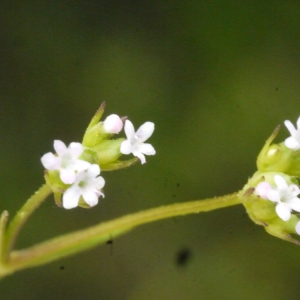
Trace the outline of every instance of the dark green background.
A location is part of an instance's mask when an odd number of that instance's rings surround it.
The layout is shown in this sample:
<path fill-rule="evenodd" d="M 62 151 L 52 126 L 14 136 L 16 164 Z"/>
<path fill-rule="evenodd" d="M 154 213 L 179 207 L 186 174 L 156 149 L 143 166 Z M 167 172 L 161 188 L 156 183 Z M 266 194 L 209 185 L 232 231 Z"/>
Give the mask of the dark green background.
<path fill-rule="evenodd" d="M 158 152 L 156 156 L 147 158 L 147 164 L 116 172 L 103 174 L 106 180 L 105 197 L 98 206 L 91 210 L 77 209 L 67 211 L 56 207 L 52 198 L 46 201 L 24 228 L 17 246 L 25 247 L 39 241 L 129 213 L 160 205 L 221 195 L 239 190 L 255 170 L 255 159 L 265 140 L 277 125 L 288 119 L 295 122 L 300 113 L 300 1 L 104 1 L 65 0 L 53 1 L 0 1 L 0 166 L 1 210 L 8 209 L 12 215 L 43 182 L 43 169 L 39 160 L 42 154 L 52 150 L 53 139 L 60 139 L 65 142 L 80 141 L 90 119 L 102 101 L 107 101 L 106 114 L 115 113 L 128 116 L 137 127 L 145 121 L 153 121 L 157 127 L 150 141 Z M 41 267 L 23 271 L 2 280 L 0 284 L 0 300 L 37 299 L 128 299 L 132 300 L 165 299 L 299 299 L 300 248 L 270 236 L 249 220 L 243 207 L 238 206 L 209 213 L 176 218 L 144 226 L 114 241 L 112 245 L 104 245 L 88 252 Z M 176 264 L 177 254 L 186 248 L 192 254 L 183 267 Z M 286 138 L 287 130 L 283 127 L 278 140 Z"/>

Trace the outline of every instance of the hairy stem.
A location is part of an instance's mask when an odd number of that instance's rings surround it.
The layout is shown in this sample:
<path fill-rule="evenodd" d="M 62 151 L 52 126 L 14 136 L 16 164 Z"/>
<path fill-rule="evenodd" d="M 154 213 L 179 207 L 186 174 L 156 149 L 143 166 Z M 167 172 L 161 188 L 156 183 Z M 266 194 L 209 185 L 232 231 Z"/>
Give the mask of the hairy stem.
<path fill-rule="evenodd" d="M 17 213 L 14 218 L 10 223 L 6 232 L 4 242 L 2 255 L 4 260 L 7 259 L 10 252 L 13 248 L 18 235 L 21 229 L 30 216 L 41 204 L 52 192 L 50 185 L 44 184 L 39 190 L 35 192 L 21 208 Z"/>
<path fill-rule="evenodd" d="M 221 208 L 232 206 L 241 203 L 237 193 L 233 194 L 204 200 L 193 201 L 182 203 L 178 203 L 151 209 L 128 215 L 90 227 L 86 229 L 54 238 L 23 250 L 12 252 L 6 265 L 15 271 L 21 269 L 45 264 L 63 257 L 78 253 L 104 243 L 118 236 L 123 234 L 140 225 L 176 216 L 183 216 L 189 214 L 209 211 Z"/>

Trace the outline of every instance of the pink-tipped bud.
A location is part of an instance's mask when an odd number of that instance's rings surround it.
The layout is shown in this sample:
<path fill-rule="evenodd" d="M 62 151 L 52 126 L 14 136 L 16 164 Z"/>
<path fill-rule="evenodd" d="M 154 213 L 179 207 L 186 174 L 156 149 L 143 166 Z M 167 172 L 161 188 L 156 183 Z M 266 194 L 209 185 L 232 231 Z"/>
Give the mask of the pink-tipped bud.
<path fill-rule="evenodd" d="M 111 133 L 114 134 L 118 133 L 122 130 L 123 126 L 123 123 L 121 119 L 118 115 L 114 114 L 111 114 L 105 119 L 103 125 L 104 123 L 104 128 L 107 133 Z"/>
<path fill-rule="evenodd" d="M 268 199 L 268 195 L 269 193 L 272 189 L 271 185 L 268 182 L 264 181 L 265 182 L 260 182 L 255 189 L 255 194 L 259 196 L 263 199 L 267 200 Z"/>

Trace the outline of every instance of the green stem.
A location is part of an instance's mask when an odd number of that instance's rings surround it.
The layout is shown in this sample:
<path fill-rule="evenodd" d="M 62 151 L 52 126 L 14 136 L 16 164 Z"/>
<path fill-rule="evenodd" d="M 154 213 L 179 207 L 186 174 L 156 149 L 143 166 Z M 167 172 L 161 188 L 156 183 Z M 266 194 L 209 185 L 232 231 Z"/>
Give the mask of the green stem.
<path fill-rule="evenodd" d="M 44 184 L 39 190 L 34 193 L 17 213 L 14 218 L 10 223 L 5 236 L 5 241 L 2 250 L 2 257 L 4 260 L 8 259 L 8 255 L 12 250 L 14 246 L 17 237 L 21 229 L 30 216 L 41 204 L 52 192 L 50 185 Z"/>
<path fill-rule="evenodd" d="M 118 218 L 114 220 L 103 223 L 72 233 L 57 237 L 23 250 L 12 252 L 6 265 L 7 269 L 7 273 L 11 273 L 17 270 L 35 266 L 42 265 L 61 258 L 67 256 L 89 249 L 95 246 L 106 242 L 114 238 L 127 232 L 137 226 L 167 218 L 194 213 L 205 212 L 221 208 L 232 206 L 241 203 L 237 193 L 233 194 L 204 200 L 193 201 L 168 205 L 143 211 Z"/>
<path fill-rule="evenodd" d="M 0 218 L 0 261 L 3 262 L 5 261 L 4 252 L 5 234 L 6 230 L 6 226 L 8 218 L 9 215 L 7 211 L 3 211 Z"/>

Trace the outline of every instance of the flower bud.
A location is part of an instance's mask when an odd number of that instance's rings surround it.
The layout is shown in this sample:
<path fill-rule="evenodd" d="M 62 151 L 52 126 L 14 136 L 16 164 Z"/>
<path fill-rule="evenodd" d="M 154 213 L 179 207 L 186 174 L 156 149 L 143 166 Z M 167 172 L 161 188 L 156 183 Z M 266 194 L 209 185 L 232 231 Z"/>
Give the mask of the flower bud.
<path fill-rule="evenodd" d="M 120 132 L 122 130 L 123 126 L 123 122 L 121 118 L 117 115 L 116 114 L 112 114 L 106 118 L 104 122 L 104 128 L 107 133 L 116 134 Z"/>

